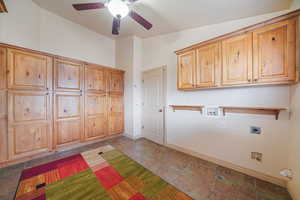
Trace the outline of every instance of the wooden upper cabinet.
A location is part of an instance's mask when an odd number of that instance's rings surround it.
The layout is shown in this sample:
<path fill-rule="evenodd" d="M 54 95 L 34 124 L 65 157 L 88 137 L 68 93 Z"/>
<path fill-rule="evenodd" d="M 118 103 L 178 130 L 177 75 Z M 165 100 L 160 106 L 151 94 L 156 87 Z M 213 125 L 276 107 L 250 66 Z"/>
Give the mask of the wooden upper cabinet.
<path fill-rule="evenodd" d="M 124 109 L 123 96 L 119 95 L 110 95 L 109 98 L 109 110 L 108 117 L 109 129 L 109 133 L 110 135 L 121 134 L 124 130 Z"/>
<path fill-rule="evenodd" d="M 186 90 L 206 88 L 231 87 L 238 86 L 264 85 L 293 84 L 299 82 L 299 70 L 297 70 L 297 64 L 298 32 L 298 17 L 300 10 L 297 13 L 293 12 L 236 31 L 222 36 L 217 37 L 183 49 L 175 52 L 178 56 L 178 75 L 177 84 L 179 90 Z M 216 44 L 221 44 L 219 49 Z"/>
<path fill-rule="evenodd" d="M 122 71 L 115 70 L 111 70 L 107 73 L 109 73 L 109 82 L 108 80 L 109 88 L 109 93 L 114 94 L 123 94 L 124 92 L 124 72 Z"/>
<path fill-rule="evenodd" d="M 230 38 L 226 40 L 222 41 L 222 85 L 238 85 L 250 83 L 252 82 L 252 33 L 247 33 L 249 34 L 245 34 Z"/>
<path fill-rule="evenodd" d="M 107 109 L 108 109 L 107 102 L 107 98 L 106 94 L 102 93 L 104 94 L 88 94 L 86 95 L 85 106 L 85 139 L 86 141 L 99 139 L 105 137 L 107 134 L 108 130 Z"/>
<path fill-rule="evenodd" d="M 0 48 L 0 90 L 2 89 L 6 89 L 6 75 L 7 71 L 6 66 L 6 49 L 1 47 Z"/>
<path fill-rule="evenodd" d="M 178 67 L 177 71 L 178 77 L 178 89 L 190 89 L 194 88 L 195 80 L 195 75 L 194 77 L 195 72 L 196 60 L 196 54 L 194 50 L 188 52 L 178 56 Z"/>
<path fill-rule="evenodd" d="M 254 45 L 254 81 L 257 83 L 263 83 L 291 81 L 296 81 L 296 28 L 297 18 L 292 18 L 294 19 L 287 20 L 259 29 L 253 33 Z"/>
<path fill-rule="evenodd" d="M 83 126 L 84 118 L 83 109 L 84 107 L 83 102 L 83 98 L 81 94 L 77 92 L 56 92 L 54 96 L 54 147 L 61 147 L 77 143 L 83 141 L 84 131 Z"/>
<path fill-rule="evenodd" d="M 94 92 L 99 93 L 106 92 L 106 88 L 107 82 L 106 83 L 107 75 L 105 68 L 104 68 L 97 66 L 91 66 L 89 65 L 85 67 L 85 88 L 87 92 Z"/>
<path fill-rule="evenodd" d="M 201 47 L 196 50 L 196 56 L 197 56 L 196 60 L 195 79 L 196 83 L 195 87 L 198 88 L 208 87 L 212 87 L 216 85 L 216 71 L 219 70 L 220 64 L 220 47 L 219 43 L 215 43 L 215 44 L 208 45 Z"/>
<path fill-rule="evenodd" d="M 54 74 L 55 88 L 56 90 L 65 91 L 81 91 L 83 90 L 84 82 L 84 67 L 82 63 L 72 61 L 64 59 L 55 59 L 54 68 Z"/>
<path fill-rule="evenodd" d="M 44 55 L 32 53 L 25 51 L 10 49 L 8 49 L 7 54 L 7 58 L 8 58 L 7 62 L 8 82 L 8 88 L 13 89 L 21 89 L 42 90 L 52 90 L 52 58 Z"/>

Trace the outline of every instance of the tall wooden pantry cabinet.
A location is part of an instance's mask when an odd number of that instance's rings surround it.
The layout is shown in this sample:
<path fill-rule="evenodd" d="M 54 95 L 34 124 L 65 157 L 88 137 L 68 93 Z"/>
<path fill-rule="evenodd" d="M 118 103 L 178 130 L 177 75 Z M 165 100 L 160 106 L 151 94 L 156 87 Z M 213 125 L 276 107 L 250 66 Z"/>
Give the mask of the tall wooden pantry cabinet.
<path fill-rule="evenodd" d="M 123 133 L 124 128 L 123 81 L 124 72 L 116 69 L 101 66 L 77 60 L 22 48 L 4 44 L 0 44 L 0 141 L 0 167 L 56 152 L 112 137 Z"/>

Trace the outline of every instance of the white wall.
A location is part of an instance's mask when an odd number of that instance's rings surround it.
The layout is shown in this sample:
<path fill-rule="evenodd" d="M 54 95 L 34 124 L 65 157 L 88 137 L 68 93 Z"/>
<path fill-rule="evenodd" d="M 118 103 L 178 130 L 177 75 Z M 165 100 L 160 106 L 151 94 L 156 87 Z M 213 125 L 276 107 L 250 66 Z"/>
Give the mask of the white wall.
<path fill-rule="evenodd" d="M 291 101 L 292 115 L 291 121 L 292 125 L 292 134 L 290 148 L 289 164 L 289 168 L 293 170 L 293 174 L 294 176 L 292 181 L 288 183 L 288 188 L 294 200 L 300 200 L 300 122 L 300 103 L 299 105 L 300 99 L 300 86 L 299 84 L 297 85 L 292 87 L 291 89 L 292 103 Z"/>
<path fill-rule="evenodd" d="M 300 103 L 299 105 L 300 99 L 300 86 L 299 84 L 291 87 L 291 107 L 292 111 L 291 120 L 291 132 L 292 134 L 290 140 L 289 164 L 289 168 L 292 169 L 293 173 L 293 180 L 289 182 L 288 187 L 288 189 L 294 200 L 300 200 L 300 122 Z M 300 7 L 300 0 L 294 0 L 293 3 L 292 8 L 296 9 Z M 298 57 L 300 60 L 300 53 L 299 51 Z M 298 70 L 300 71 L 300 66 L 298 66 Z M 300 44 L 298 44 L 298 48 L 299 46 Z"/>
<path fill-rule="evenodd" d="M 134 41 L 133 46 L 134 47 L 133 52 L 133 110 L 134 126 L 133 133 L 135 138 L 139 137 L 141 136 L 142 118 L 142 107 L 141 109 L 142 103 L 142 76 L 141 72 L 142 60 L 142 53 L 143 49 L 142 45 L 142 41 L 139 37 L 134 37 Z"/>
<path fill-rule="evenodd" d="M 116 41 L 116 64 L 117 68 L 122 69 L 126 71 L 125 78 L 125 95 L 124 99 L 125 109 L 125 135 L 132 138 L 138 138 L 141 134 L 141 76 L 142 42 L 140 38 L 133 36 L 134 37 L 121 38 Z"/>
<path fill-rule="evenodd" d="M 179 147 L 222 160 L 233 163 L 240 166 L 251 169 L 276 177 L 280 178 L 279 171 L 287 166 L 288 145 L 290 136 L 288 115 L 287 111 L 282 113 L 278 122 L 271 116 L 245 115 L 229 115 L 225 117 L 215 118 L 207 118 L 202 116 L 196 112 L 182 111 L 172 112 L 169 108 L 167 111 L 167 143 L 179 146 Z M 273 107 L 289 107 L 290 103 L 290 99 L 289 86 L 277 86 L 225 89 L 206 90 L 190 92 L 181 92 L 176 89 L 176 56 L 174 51 L 205 40 L 224 34 L 287 12 L 283 11 L 275 13 L 213 25 L 183 31 L 146 39 L 143 40 L 143 62 L 142 69 L 145 70 L 163 65 L 167 65 L 167 105 L 194 105 L 217 106 L 250 106 Z M 263 162 L 259 163 L 250 159 L 250 153 L 256 151 L 263 153 Z M 262 127 L 263 133 L 260 135 L 253 135 L 249 133 L 250 126 L 257 126 Z"/>
<path fill-rule="evenodd" d="M 132 36 L 127 38 L 122 38 L 116 41 L 116 67 L 118 68 L 126 71 L 125 76 L 124 85 L 125 83 L 124 94 L 125 116 L 125 135 L 130 136 L 128 137 L 133 137 L 133 58 L 133 40 Z"/>
<path fill-rule="evenodd" d="M 109 38 L 96 33 L 45 10 L 39 7 L 30 0 L 5 0 L 9 13 L 0 15 L 0 42 L 11 44 L 42 51 L 78 59 L 107 66 L 114 67 L 115 65 L 115 41 Z"/>

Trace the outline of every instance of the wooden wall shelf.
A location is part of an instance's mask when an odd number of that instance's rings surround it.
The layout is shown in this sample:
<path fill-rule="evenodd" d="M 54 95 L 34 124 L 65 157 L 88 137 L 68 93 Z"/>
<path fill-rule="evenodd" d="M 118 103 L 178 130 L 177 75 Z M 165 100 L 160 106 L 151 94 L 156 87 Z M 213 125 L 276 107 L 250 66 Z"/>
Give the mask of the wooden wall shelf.
<path fill-rule="evenodd" d="M 222 108 L 223 110 L 223 114 L 225 117 L 226 113 L 242 113 L 253 114 L 270 115 L 274 115 L 276 120 L 278 120 L 279 114 L 281 111 L 285 111 L 288 109 L 286 108 L 273 108 L 255 107 L 229 107 L 223 106 L 219 108 Z"/>
<path fill-rule="evenodd" d="M 174 112 L 177 110 L 183 110 L 196 111 L 200 111 L 202 114 L 202 108 L 203 110 L 204 106 L 195 106 L 179 105 L 170 105 L 170 108 L 171 106 Z"/>

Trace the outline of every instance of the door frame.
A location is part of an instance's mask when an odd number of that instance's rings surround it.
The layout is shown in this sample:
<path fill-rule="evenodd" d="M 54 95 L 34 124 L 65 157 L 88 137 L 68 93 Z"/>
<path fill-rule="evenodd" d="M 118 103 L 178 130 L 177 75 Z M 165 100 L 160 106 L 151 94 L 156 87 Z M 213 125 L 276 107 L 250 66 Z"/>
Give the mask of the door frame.
<path fill-rule="evenodd" d="M 166 128 L 167 130 L 166 123 L 166 113 L 167 109 L 166 105 L 167 101 L 167 65 L 163 65 L 159 67 L 149 68 L 151 69 L 147 70 L 142 71 L 142 98 L 141 96 L 142 104 L 141 114 L 142 120 L 142 125 L 141 130 L 142 128 L 141 134 L 143 138 L 144 136 L 143 122 L 144 116 L 144 78 L 144 74 L 148 72 L 154 71 L 160 69 L 162 69 L 162 77 L 163 79 L 162 84 L 162 88 L 163 108 L 162 106 L 163 114 L 163 138 L 162 145 L 165 146 L 167 145 L 167 137 L 166 132 L 167 134 Z"/>

